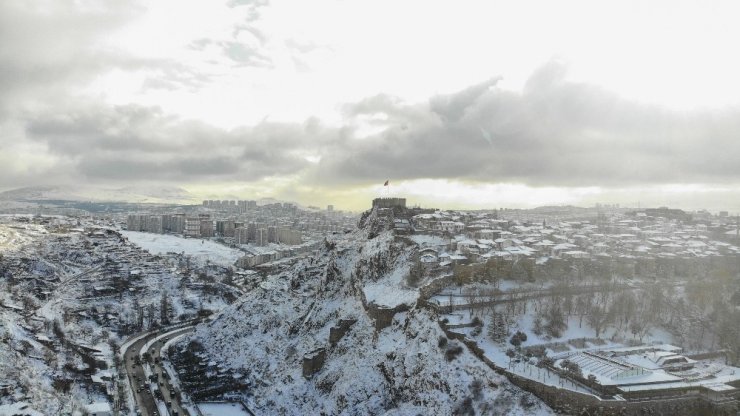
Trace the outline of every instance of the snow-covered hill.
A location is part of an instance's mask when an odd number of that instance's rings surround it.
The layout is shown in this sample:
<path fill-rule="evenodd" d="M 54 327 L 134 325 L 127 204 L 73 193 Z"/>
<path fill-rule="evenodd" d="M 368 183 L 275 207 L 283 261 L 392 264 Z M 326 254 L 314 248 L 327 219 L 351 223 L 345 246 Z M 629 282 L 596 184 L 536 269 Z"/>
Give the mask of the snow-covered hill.
<path fill-rule="evenodd" d="M 390 231 L 375 233 L 366 228 L 327 243 L 316 258 L 304 260 L 285 273 L 270 276 L 257 287 L 223 312 L 219 318 L 198 328 L 194 335 L 178 344 L 178 350 L 203 346 L 205 361 L 215 361 L 219 367 L 233 371 L 249 388 L 241 394 L 252 400 L 260 413 L 293 415 L 314 414 L 404 414 L 550 414 L 551 410 L 530 394 L 520 390 L 495 373 L 457 341 L 447 339 L 438 324 L 436 313 L 416 305 L 417 290 L 405 286 L 409 255 L 414 248 L 413 244 L 395 240 Z M 396 313 L 390 325 L 382 329 L 369 311 L 376 309 L 370 302 L 408 310 Z M 314 374 L 304 377 L 304 357 L 320 348 L 325 350 L 325 362 Z M 340 327 L 340 320 L 356 320 L 342 338 L 333 345 L 329 341 L 331 329 Z"/>
<path fill-rule="evenodd" d="M 132 186 L 120 188 L 108 188 L 88 186 L 39 186 L 14 189 L 0 193 L 0 201 L 35 201 L 54 200 L 77 201 L 110 202 L 155 203 L 195 203 L 195 197 L 182 188 L 161 186 Z"/>

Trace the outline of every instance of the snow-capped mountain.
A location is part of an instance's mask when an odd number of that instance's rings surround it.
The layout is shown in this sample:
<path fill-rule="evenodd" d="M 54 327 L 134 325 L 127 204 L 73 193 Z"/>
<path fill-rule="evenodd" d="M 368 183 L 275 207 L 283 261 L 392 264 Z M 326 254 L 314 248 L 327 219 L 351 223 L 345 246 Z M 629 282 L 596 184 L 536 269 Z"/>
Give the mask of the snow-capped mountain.
<path fill-rule="evenodd" d="M 77 201 L 108 202 L 160 203 L 196 203 L 195 197 L 185 190 L 178 187 L 156 186 L 132 186 L 120 188 L 109 188 L 86 186 L 39 186 L 37 187 L 28 187 L 11 190 L 0 193 L 0 201 L 35 201 L 54 200 Z"/>

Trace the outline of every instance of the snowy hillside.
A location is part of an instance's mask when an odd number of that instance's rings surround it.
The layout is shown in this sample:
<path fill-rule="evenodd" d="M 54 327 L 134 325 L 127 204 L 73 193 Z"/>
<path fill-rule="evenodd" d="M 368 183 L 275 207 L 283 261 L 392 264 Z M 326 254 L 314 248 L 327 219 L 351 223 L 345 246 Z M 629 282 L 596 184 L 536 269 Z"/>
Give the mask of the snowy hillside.
<path fill-rule="evenodd" d="M 221 309 L 239 293 L 237 288 L 216 281 L 216 276 L 223 276 L 227 268 L 218 265 L 218 256 L 200 252 L 195 254 L 215 259 L 208 267 L 199 266 L 200 260 L 179 254 L 155 256 L 141 249 L 113 230 L 94 227 L 84 221 L 62 217 L 0 216 L 0 416 L 19 414 L 41 415 L 80 414 L 92 403 L 111 406 L 118 399 L 133 413 L 133 404 L 126 403 L 128 385 L 118 381 L 123 380 L 114 350 L 132 334 Z"/>
<path fill-rule="evenodd" d="M 395 241 L 390 231 L 384 231 L 369 240 L 367 230 L 359 230 L 342 240 L 327 242 L 317 258 L 303 261 L 287 273 L 270 276 L 256 288 L 223 312 L 219 318 L 198 328 L 195 334 L 177 345 L 178 351 L 201 350 L 202 359 L 232 372 L 248 387 L 239 393 L 256 404 L 258 413 L 295 415 L 310 414 L 465 414 L 473 411 L 477 414 L 550 414 L 551 410 L 533 396 L 514 387 L 484 364 L 457 341 L 447 340 L 437 321 L 436 313 L 416 306 L 417 290 L 405 287 L 405 276 L 409 273 L 408 256 L 415 246 Z M 370 317 L 374 304 L 398 307 L 407 311 L 397 312 L 389 326 L 379 329 L 378 321 Z M 325 348 L 325 363 L 305 377 L 305 358 L 320 348 Z M 330 343 L 330 334 L 342 325 L 341 321 L 349 324 L 346 334 L 335 344 Z"/>
<path fill-rule="evenodd" d="M 114 188 L 104 188 L 89 186 L 47 186 L 45 187 L 30 187 L 11 190 L 0 193 L 0 201 L 33 201 L 54 200 L 77 201 L 112 202 L 153 203 L 195 203 L 194 197 L 182 188 L 158 186 L 149 186 Z"/>

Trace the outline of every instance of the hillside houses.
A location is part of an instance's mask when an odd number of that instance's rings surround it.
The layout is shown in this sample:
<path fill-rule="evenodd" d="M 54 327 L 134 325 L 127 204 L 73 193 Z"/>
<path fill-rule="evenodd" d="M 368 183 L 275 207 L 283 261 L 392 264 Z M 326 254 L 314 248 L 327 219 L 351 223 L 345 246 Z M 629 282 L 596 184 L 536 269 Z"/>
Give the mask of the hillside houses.
<path fill-rule="evenodd" d="M 466 213 L 451 211 L 439 211 L 412 216 L 411 221 L 415 233 L 437 237 L 445 243 L 434 247 L 435 253 L 427 252 L 423 257 L 425 265 L 435 262 L 441 267 L 488 262 L 492 260 L 517 262 L 523 259 L 539 265 L 546 265 L 550 260 L 607 264 L 610 269 L 616 263 L 626 265 L 628 270 L 669 274 L 692 260 L 734 259 L 740 251 L 739 247 L 718 237 L 725 231 L 718 233 L 716 224 L 698 223 L 684 223 L 677 220 L 643 215 L 628 216 L 619 214 L 600 221 L 579 220 L 528 222 L 498 218 L 496 213 Z M 428 247 L 421 244 L 423 250 Z"/>

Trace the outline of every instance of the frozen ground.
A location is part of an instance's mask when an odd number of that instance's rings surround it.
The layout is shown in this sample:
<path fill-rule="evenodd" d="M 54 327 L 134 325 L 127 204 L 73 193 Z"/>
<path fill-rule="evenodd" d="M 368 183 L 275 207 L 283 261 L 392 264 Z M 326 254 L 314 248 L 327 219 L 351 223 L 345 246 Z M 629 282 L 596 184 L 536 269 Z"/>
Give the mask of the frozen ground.
<path fill-rule="evenodd" d="M 234 264 L 234 262 L 244 254 L 239 250 L 235 249 L 207 240 L 185 238 L 171 235 L 147 233 L 132 231 L 121 231 L 121 234 L 134 244 L 139 246 L 153 254 L 162 254 L 170 252 L 179 253 L 183 252 L 187 255 L 192 256 L 202 262 L 208 261 L 223 266 L 229 266 Z"/>

